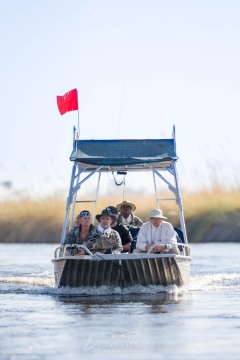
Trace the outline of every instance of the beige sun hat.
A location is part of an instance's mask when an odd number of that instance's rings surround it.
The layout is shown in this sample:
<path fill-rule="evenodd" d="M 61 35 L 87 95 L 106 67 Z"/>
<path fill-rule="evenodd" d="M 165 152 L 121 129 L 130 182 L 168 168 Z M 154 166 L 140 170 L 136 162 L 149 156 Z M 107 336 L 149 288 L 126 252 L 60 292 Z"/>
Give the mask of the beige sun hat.
<path fill-rule="evenodd" d="M 124 205 L 128 205 L 131 206 L 133 212 L 134 211 L 136 210 L 136 206 L 132 203 L 126 200 L 124 200 L 124 201 L 116 206 L 118 211 L 121 211 L 121 207 Z"/>
<path fill-rule="evenodd" d="M 158 209 L 154 209 L 150 211 L 149 218 L 154 218 L 167 219 L 167 217 L 163 216 L 162 210 Z"/>

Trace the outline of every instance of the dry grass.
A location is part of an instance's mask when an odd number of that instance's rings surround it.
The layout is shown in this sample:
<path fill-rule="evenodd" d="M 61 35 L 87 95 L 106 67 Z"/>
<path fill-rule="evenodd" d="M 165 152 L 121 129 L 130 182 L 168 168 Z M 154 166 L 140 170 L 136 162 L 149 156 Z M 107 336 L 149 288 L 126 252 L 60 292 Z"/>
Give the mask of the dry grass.
<path fill-rule="evenodd" d="M 37 201 L 29 199 L 31 198 L 19 199 L 15 201 L 1 203 L 0 214 L 0 225 L 1 229 L 0 240 L 2 242 L 59 242 L 64 215 L 64 210 L 65 208 L 63 200 L 55 199 L 55 197 Z"/>
<path fill-rule="evenodd" d="M 0 212 L 0 242 L 54 242 L 58 243 L 60 239 L 65 212 L 66 200 L 58 197 L 52 197 L 37 201 L 26 198 L 8 202 L 6 201 L 1 203 Z M 240 219 L 240 190 L 225 190 L 221 188 L 215 188 L 210 190 L 205 190 L 195 193 L 182 193 L 182 198 L 187 226 L 188 232 L 192 241 L 200 241 L 204 238 L 206 241 L 206 234 L 209 234 L 209 230 L 215 223 L 219 229 L 219 224 L 228 224 L 230 215 L 228 214 L 233 214 L 234 221 L 229 226 L 234 227 L 234 223 L 238 228 L 234 228 L 236 241 L 240 241 L 238 238 Z M 138 193 L 134 193 L 127 199 L 136 204 L 137 209 L 134 213 L 146 222 L 150 210 L 156 207 L 155 201 L 149 194 L 145 195 Z M 164 213 L 173 224 L 178 225 L 177 207 L 174 201 L 170 201 L 160 206 Z M 103 200 L 99 200 L 97 210 L 98 214 L 102 209 L 109 205 L 115 205 L 121 201 L 121 199 L 112 197 L 112 194 L 108 194 Z M 86 208 L 92 210 L 87 204 L 76 205 L 76 213 Z"/>
<path fill-rule="evenodd" d="M 240 190 L 227 190 L 219 187 L 215 187 L 210 190 L 204 190 L 200 192 L 191 194 L 187 194 L 183 197 L 186 221 L 188 233 L 192 242 L 215 242 L 219 241 L 228 242 L 226 241 L 240 242 Z"/>
<path fill-rule="evenodd" d="M 199 192 L 195 193 L 182 194 L 184 206 L 185 214 L 186 217 L 189 217 L 197 215 L 203 215 L 210 212 L 219 213 L 223 213 L 230 212 L 236 210 L 240 210 L 240 190 L 236 190 L 232 189 L 230 190 L 226 190 L 222 188 L 215 187 L 209 190 L 203 190 Z"/>

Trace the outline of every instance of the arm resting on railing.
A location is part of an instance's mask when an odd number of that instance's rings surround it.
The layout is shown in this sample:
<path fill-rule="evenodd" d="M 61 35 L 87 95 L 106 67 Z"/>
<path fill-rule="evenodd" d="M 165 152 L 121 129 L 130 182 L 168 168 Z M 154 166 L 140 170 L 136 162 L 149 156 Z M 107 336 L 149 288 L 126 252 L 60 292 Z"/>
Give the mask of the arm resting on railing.
<path fill-rule="evenodd" d="M 77 249 L 83 249 L 87 255 L 93 256 L 93 254 L 86 246 L 77 244 L 63 244 L 65 245 L 56 248 L 55 251 L 54 256 L 55 258 L 59 257 L 63 257 L 66 256 L 66 251 L 70 251 L 67 249 L 71 249 L 71 254 L 69 255 L 67 253 L 67 257 L 68 256 L 74 256 L 74 251 Z M 60 254 L 61 253 L 63 254 Z"/>

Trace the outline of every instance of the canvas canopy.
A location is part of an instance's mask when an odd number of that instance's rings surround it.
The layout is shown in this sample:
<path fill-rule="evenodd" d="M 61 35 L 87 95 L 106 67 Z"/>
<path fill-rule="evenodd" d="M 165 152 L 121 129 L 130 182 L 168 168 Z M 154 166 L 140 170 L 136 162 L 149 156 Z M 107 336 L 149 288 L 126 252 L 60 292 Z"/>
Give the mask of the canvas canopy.
<path fill-rule="evenodd" d="M 109 167 L 125 167 L 155 163 L 160 163 L 176 161 L 177 159 L 175 148 L 175 140 L 173 139 L 148 140 L 148 139 L 129 140 L 123 139 L 125 140 L 76 140 L 74 148 L 70 157 L 70 160 L 82 163 L 87 165 Z"/>

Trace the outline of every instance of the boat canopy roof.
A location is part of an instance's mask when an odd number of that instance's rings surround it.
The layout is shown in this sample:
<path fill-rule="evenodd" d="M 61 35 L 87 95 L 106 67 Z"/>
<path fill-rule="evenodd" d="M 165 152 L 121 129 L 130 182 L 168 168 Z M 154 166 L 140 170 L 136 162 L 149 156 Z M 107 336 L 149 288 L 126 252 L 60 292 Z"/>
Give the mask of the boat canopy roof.
<path fill-rule="evenodd" d="M 116 170 L 135 169 L 133 170 L 149 169 L 150 167 L 159 168 L 169 167 L 173 161 L 178 160 L 175 149 L 175 139 L 137 139 L 132 140 L 125 139 L 123 140 L 75 140 L 73 150 L 69 160 L 80 163 L 83 166 L 90 170 L 95 168 L 102 167 L 101 170 L 107 170 L 112 169 Z"/>

